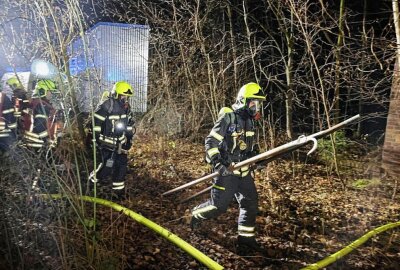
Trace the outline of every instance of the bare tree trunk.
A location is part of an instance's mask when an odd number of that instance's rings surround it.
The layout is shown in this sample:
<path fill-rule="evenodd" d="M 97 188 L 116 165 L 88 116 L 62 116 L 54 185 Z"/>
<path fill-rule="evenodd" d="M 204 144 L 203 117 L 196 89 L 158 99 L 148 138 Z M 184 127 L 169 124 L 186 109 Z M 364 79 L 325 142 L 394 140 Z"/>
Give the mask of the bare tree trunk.
<path fill-rule="evenodd" d="M 398 116 L 400 112 L 400 71 L 399 67 L 400 61 L 400 32 L 399 11 L 398 0 L 393 0 L 393 14 L 396 37 L 397 48 L 396 53 L 396 61 L 393 73 L 394 73 L 391 91 L 391 96 L 388 116 L 384 143 L 382 157 L 382 164 L 385 170 L 390 174 L 394 176 L 400 175 L 400 125 L 399 121 Z"/>
<path fill-rule="evenodd" d="M 230 3 L 228 2 L 226 5 L 227 12 L 228 16 L 229 24 L 230 29 L 229 30 L 231 47 L 232 49 L 232 53 L 233 73 L 234 82 L 233 80 L 233 86 L 235 90 L 239 89 L 238 75 L 237 60 L 237 52 L 235 39 L 234 30 L 232 19 L 232 11 Z"/>
<path fill-rule="evenodd" d="M 257 83 L 259 83 L 259 79 L 257 73 L 257 66 L 255 62 L 256 49 L 253 49 L 252 37 L 252 33 L 250 30 L 248 20 L 248 13 L 246 3 L 246 1 L 243 1 L 243 16 L 244 22 L 246 29 L 246 36 L 251 57 L 254 74 L 254 78 L 255 78 Z"/>
<path fill-rule="evenodd" d="M 367 0 L 364 0 L 363 12 L 362 35 L 362 44 L 363 48 L 367 48 L 367 41 L 366 24 L 367 4 Z M 358 102 L 358 111 L 361 115 L 362 111 L 363 103 L 362 94 L 366 89 L 366 82 L 364 78 L 364 76 L 361 77 L 360 86 L 360 90 Z M 357 128 L 356 132 L 355 137 L 358 138 L 361 136 L 361 125 L 362 121 L 357 122 Z M 361 61 L 361 72 L 364 72 L 366 58 L 363 53 Z"/>
<path fill-rule="evenodd" d="M 340 90 L 341 74 L 340 70 L 341 62 L 341 49 L 343 45 L 344 35 L 343 31 L 344 17 L 344 6 L 345 0 L 341 0 L 340 3 L 339 27 L 339 31 L 335 51 L 335 80 L 334 87 L 335 85 L 334 94 L 334 113 L 333 111 L 334 116 L 333 119 L 335 125 L 339 122 L 340 112 Z"/>
<path fill-rule="evenodd" d="M 290 29 L 286 30 L 287 53 L 288 58 L 286 68 L 285 67 L 286 73 L 286 79 L 287 87 L 285 104 L 286 110 L 286 132 L 289 139 L 292 140 L 293 138 L 293 86 L 292 82 L 293 52 L 293 10 L 290 10 L 291 15 L 290 24 Z"/>

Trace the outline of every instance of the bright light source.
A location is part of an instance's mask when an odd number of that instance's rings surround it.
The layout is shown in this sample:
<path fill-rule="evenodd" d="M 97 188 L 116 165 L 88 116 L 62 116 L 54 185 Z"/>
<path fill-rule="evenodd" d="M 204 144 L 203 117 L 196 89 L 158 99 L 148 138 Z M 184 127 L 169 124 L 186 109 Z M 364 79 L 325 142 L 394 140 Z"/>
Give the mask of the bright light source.
<path fill-rule="evenodd" d="M 36 73 L 39 74 L 37 75 L 42 77 L 47 76 L 48 76 L 50 72 L 49 68 L 47 64 L 43 62 L 39 62 L 36 67 Z"/>
<path fill-rule="evenodd" d="M 119 122 L 116 124 L 116 129 L 121 130 L 123 130 L 125 125 L 123 124 L 125 123 Z"/>
<path fill-rule="evenodd" d="M 31 65 L 31 73 L 36 77 L 42 79 L 54 79 L 58 72 L 57 68 L 52 64 L 44 60 L 38 59 L 34 60 Z"/>

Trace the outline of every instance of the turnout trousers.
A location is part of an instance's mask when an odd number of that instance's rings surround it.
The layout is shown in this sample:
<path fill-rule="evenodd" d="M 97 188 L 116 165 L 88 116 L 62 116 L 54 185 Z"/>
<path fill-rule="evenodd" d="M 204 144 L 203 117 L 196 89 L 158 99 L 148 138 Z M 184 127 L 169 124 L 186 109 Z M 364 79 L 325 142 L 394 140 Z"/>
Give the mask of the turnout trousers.
<path fill-rule="evenodd" d="M 107 162 L 113 155 L 113 151 L 103 148 L 101 151 L 102 161 L 103 165 L 97 174 L 97 178 L 101 181 L 104 181 L 107 177 L 111 177 L 112 181 L 112 190 L 121 190 L 125 188 L 125 178 L 127 171 L 127 165 L 128 161 L 127 154 L 120 154 L 114 153 L 114 161 L 112 167 L 106 167 Z"/>
<path fill-rule="evenodd" d="M 226 211 L 234 196 L 239 204 L 240 211 L 238 221 L 238 228 L 239 234 L 248 232 L 249 236 L 254 235 L 254 231 L 255 221 L 258 209 L 258 196 L 253 177 L 252 177 L 250 173 L 243 177 L 236 175 L 219 176 L 213 179 L 213 186 L 211 190 L 211 198 L 207 201 L 195 207 L 192 211 L 193 217 L 200 220 L 210 219 L 215 218 Z"/>

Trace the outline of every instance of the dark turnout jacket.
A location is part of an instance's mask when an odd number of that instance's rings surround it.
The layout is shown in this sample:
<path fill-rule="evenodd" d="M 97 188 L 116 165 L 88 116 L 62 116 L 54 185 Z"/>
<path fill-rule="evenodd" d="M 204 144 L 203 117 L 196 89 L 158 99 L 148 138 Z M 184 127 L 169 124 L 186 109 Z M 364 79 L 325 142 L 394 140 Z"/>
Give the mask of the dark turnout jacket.
<path fill-rule="evenodd" d="M 219 154 L 228 164 L 232 162 L 237 163 L 248 158 L 253 151 L 255 130 L 253 120 L 249 117 L 245 111 L 238 110 L 236 111 L 222 113 L 209 134 L 205 140 L 206 159 L 209 163 L 214 156 Z M 249 167 L 246 166 L 234 172 L 235 175 L 246 176 L 249 171 Z"/>

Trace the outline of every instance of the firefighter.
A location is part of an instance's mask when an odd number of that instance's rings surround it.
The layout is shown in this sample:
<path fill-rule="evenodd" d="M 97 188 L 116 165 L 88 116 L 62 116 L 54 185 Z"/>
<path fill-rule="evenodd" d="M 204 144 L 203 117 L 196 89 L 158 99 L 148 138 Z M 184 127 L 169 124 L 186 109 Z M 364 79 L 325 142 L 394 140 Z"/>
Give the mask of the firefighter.
<path fill-rule="evenodd" d="M 95 134 L 96 142 L 101 154 L 101 162 L 90 176 L 90 180 L 95 183 L 99 180 L 105 182 L 106 178 L 111 176 L 112 180 L 112 187 L 111 196 L 119 199 L 123 198 L 125 191 L 125 178 L 127 171 L 128 160 L 127 155 L 132 143 L 134 132 L 134 122 L 132 112 L 128 101 L 129 97 L 133 96 L 133 89 L 130 84 L 124 81 L 120 81 L 115 83 L 109 97 L 100 104 L 93 115 L 94 119 L 94 126 L 93 131 Z"/>
<path fill-rule="evenodd" d="M 52 91 L 57 91 L 56 83 L 51 80 L 39 80 L 36 84 L 34 88 L 32 99 L 30 103 L 30 118 L 29 125 L 26 125 L 24 132 L 23 138 L 25 145 L 31 149 L 38 151 L 42 150 L 48 147 L 55 147 L 57 141 L 56 138 L 56 111 L 50 101 Z"/>
<path fill-rule="evenodd" d="M 23 131 L 28 128 L 30 124 L 30 120 L 28 116 L 29 112 L 29 100 L 27 96 L 27 93 L 20 81 L 15 75 L 6 81 L 6 84 L 10 87 L 13 92 L 12 99 L 14 110 L 14 115 L 16 119 L 17 125 L 17 135 L 19 138 L 23 135 Z"/>
<path fill-rule="evenodd" d="M 237 96 L 235 104 L 232 105 L 233 110 L 229 108 L 224 108 L 220 111 L 219 118 L 205 140 L 206 160 L 213 168 L 213 172 L 218 171 L 219 175 L 213 179 L 213 185 L 211 191 L 211 198 L 207 201 L 193 208 L 192 212 L 191 223 L 192 229 L 198 227 L 202 221 L 215 218 L 221 214 L 226 212 L 231 201 L 235 197 L 239 205 L 238 234 L 237 245 L 239 254 L 250 252 L 258 252 L 263 251 L 262 247 L 256 242 L 255 235 L 255 224 L 258 207 L 258 196 L 253 177 L 248 166 L 243 167 L 237 170 L 231 170 L 234 164 L 247 159 L 258 154 L 259 150 L 255 138 L 255 120 L 260 119 L 261 115 L 260 110 L 261 104 L 265 99 L 261 92 L 261 87 L 256 83 L 249 83 L 242 86 Z"/>
<path fill-rule="evenodd" d="M 7 152 L 11 144 L 15 142 L 15 132 L 17 125 L 16 120 L 14 114 L 14 110 L 12 102 L 10 98 L 4 93 L 0 90 L 0 152 Z"/>

